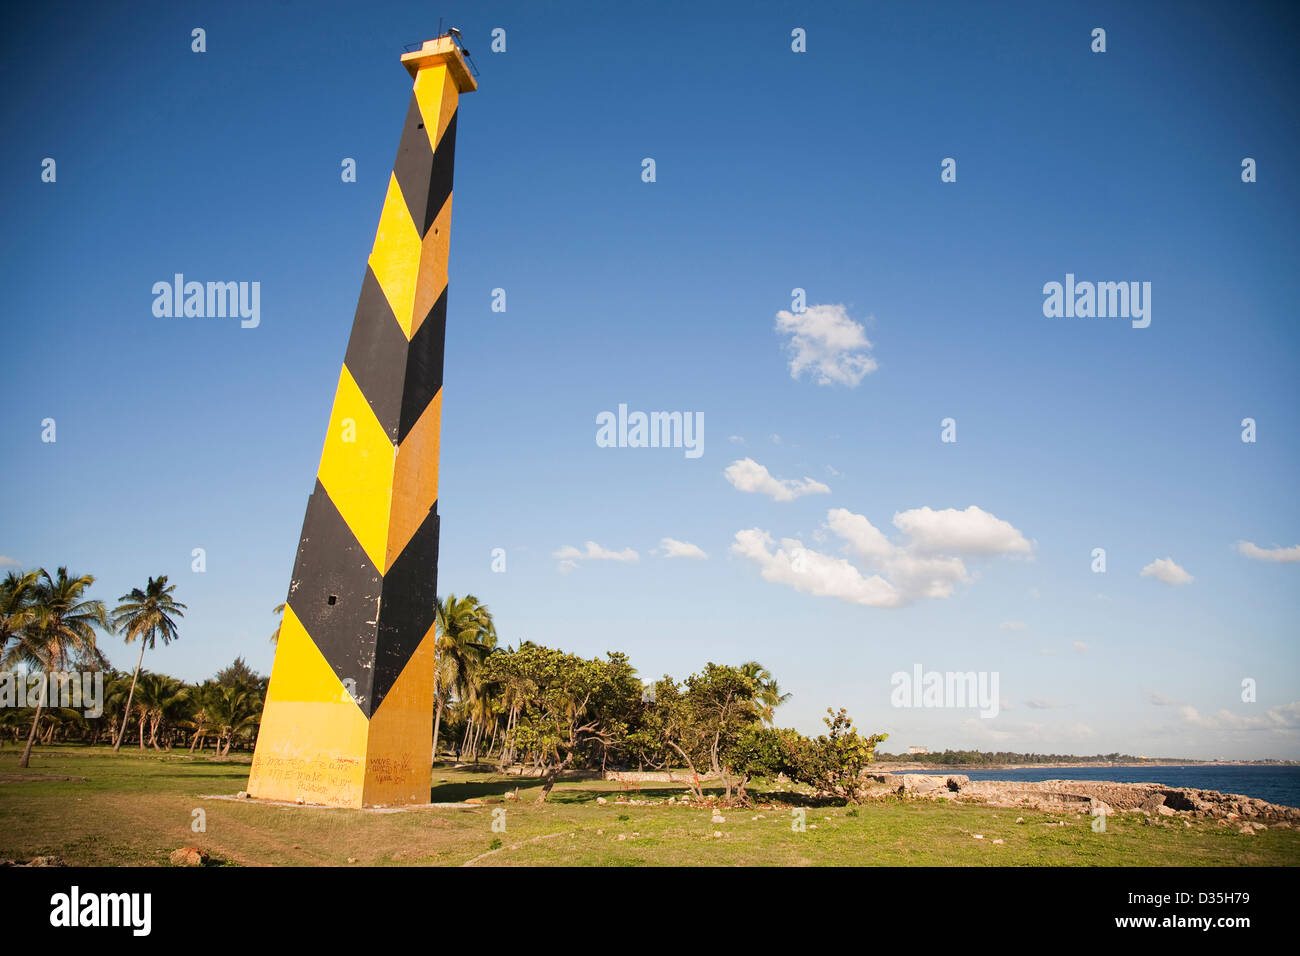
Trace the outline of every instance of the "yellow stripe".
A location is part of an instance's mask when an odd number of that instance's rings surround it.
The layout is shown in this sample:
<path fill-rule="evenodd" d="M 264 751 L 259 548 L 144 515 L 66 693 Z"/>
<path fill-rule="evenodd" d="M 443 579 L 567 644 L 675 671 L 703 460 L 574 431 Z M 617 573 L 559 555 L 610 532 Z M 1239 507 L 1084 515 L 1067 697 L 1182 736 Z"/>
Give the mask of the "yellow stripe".
<path fill-rule="evenodd" d="M 442 392 L 440 388 L 398 447 L 393 479 L 386 559 L 386 565 L 390 568 L 425 519 L 438 496 L 440 427 Z"/>
<path fill-rule="evenodd" d="M 269 685 L 248 785 L 248 793 L 261 799 L 362 806 L 369 723 L 290 607 L 285 608 L 272 675 Z"/>
<path fill-rule="evenodd" d="M 396 318 L 408 339 L 412 336 L 412 307 L 420 271 L 421 240 L 395 176 L 391 175 L 369 263 L 386 296 Z"/>
<path fill-rule="evenodd" d="M 385 557 L 396 450 L 346 366 L 342 370 L 317 475 L 333 503 L 375 567 L 382 575 L 387 569 Z"/>
<path fill-rule="evenodd" d="M 370 720 L 364 799 L 365 805 L 426 803 L 430 800 L 432 742 L 434 655 L 436 639 L 435 629 L 432 625 Z"/>
<path fill-rule="evenodd" d="M 413 90 L 424 122 L 425 130 L 429 137 L 431 150 L 436 150 L 458 104 L 458 91 L 445 66 L 422 69 L 415 78 Z"/>
<path fill-rule="evenodd" d="M 450 194 L 425 235 L 421 246 L 419 270 L 412 312 L 412 322 L 407 338 L 413 337 L 423 323 L 430 309 L 447 286 L 452 195 Z"/>

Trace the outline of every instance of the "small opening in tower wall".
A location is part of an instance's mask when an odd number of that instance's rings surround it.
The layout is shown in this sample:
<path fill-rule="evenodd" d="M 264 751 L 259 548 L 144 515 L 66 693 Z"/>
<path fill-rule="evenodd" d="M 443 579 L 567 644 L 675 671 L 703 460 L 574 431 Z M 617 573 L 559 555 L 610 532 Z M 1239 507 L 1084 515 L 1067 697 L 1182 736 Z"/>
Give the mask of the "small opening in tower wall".
<path fill-rule="evenodd" d="M 337 603 L 337 595 L 332 594 L 328 596 L 327 601 L 328 605 L 332 606 Z"/>

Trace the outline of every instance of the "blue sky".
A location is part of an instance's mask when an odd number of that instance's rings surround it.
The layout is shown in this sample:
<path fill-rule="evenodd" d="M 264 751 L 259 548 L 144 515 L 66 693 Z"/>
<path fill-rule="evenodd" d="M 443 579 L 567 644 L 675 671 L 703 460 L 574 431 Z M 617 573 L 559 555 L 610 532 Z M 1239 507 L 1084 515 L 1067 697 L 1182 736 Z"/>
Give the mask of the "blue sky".
<path fill-rule="evenodd" d="M 4 43 L 2 238 L 9 311 L 0 411 L 9 441 L 0 480 L 0 554 L 13 563 L 94 573 L 106 601 L 165 572 L 189 607 L 180 641 L 145 664 L 195 681 L 240 655 L 269 673 L 273 606 L 283 600 L 352 317 L 410 91 L 401 47 L 434 36 L 439 16 L 460 27 L 482 77 L 460 107 L 443 411 L 440 590 L 482 597 L 508 643 L 529 639 L 588 654 L 625 649 L 645 677 L 758 658 L 792 695 L 782 722 L 814 732 L 826 707 L 847 707 L 863 728 L 892 734 L 887 745 L 1217 757 L 1300 757 L 1300 562 L 1246 557 L 1237 542 L 1278 550 L 1300 545 L 1297 297 L 1297 19 L 1263 4 L 749 5 L 742 7 L 489 4 L 137 4 L 128 12 L 61 3 L 11 13 Z M 906 597 L 896 608 L 856 604 L 832 577 L 881 572 L 826 526 L 840 508 L 887 535 L 894 562 L 936 556 L 963 562 L 946 597 Z M 1004 706 L 993 720 L 968 709 L 892 708 L 890 674 L 925 670 L 998 672 Z M 260 281 L 262 322 L 153 316 L 151 287 L 179 272 L 199 281 Z M 1151 282 L 1151 320 L 1045 318 L 1042 287 L 1070 273 L 1082 280 Z M 618 408 L 702 412 L 705 451 L 597 447 L 595 417 Z M 780 480 L 812 478 L 830 490 L 781 501 L 728 481 L 727 467 L 748 458 Z M 812 309 L 791 319 L 809 343 L 812 370 L 793 377 L 791 339 L 776 328 L 798 287 Z M 841 369 L 846 355 L 876 363 L 860 380 L 819 384 L 818 366 Z M 556 552 L 588 543 L 638 558 L 562 563 Z M 770 534 L 767 562 L 741 554 L 740 531 Z M 1140 572 L 1166 557 L 1193 578 L 1177 585 Z M 697 545 L 708 558 L 666 558 L 663 537 Z M 783 538 L 802 543 L 801 571 L 780 570 Z M 825 336 L 836 331 L 871 344 L 837 351 Z M 127 667 L 135 655 L 110 638 L 112 662 Z M 1258 182 L 1241 182 L 1242 158 L 1257 160 Z M 939 181 L 943 158 L 957 160 L 957 182 Z M 1090 52 L 1092 28 L 1106 29 L 1106 53 Z M 192 28 L 206 29 L 207 52 L 191 53 Z M 356 159 L 357 183 L 340 181 L 343 158 Z M 57 182 L 41 182 L 43 158 L 57 160 Z M 807 53 L 791 52 L 792 29 L 806 30 Z M 1090 570 L 1095 547 L 1107 549 L 1106 574 Z M 491 571 L 492 548 L 506 549 L 506 573 Z M 206 572 L 189 570 L 194 547 L 206 549 Z M 1241 442 L 1244 417 L 1256 419 L 1257 442 Z M 57 442 L 40 441 L 44 418 L 56 419 Z M 491 311 L 493 288 L 506 289 L 507 312 Z M 958 441 L 940 441 L 940 421 L 951 417 Z M 495 27 L 506 30 L 506 52 L 490 52 Z M 1257 680 L 1257 700 L 1241 701 L 1244 678 Z M 655 159 L 656 182 L 642 182 L 643 158 Z"/>

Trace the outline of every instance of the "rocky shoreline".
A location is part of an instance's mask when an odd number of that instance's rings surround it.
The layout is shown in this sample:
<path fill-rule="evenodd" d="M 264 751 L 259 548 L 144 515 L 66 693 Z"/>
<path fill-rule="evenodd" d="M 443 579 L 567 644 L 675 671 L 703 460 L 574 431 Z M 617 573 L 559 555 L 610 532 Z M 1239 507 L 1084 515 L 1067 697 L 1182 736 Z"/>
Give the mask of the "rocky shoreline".
<path fill-rule="evenodd" d="M 925 774 L 921 773 L 895 774 L 880 766 L 863 774 L 871 783 L 871 797 L 900 796 L 958 800 L 999 806 L 1095 814 L 1140 812 L 1151 816 L 1217 820 L 1226 824 L 1241 823 L 1300 827 L 1300 809 L 1243 795 L 1198 788 L 1177 787 L 1163 784 L 1059 779 L 1038 782 L 995 780 L 971 780 L 968 775 L 959 773 Z M 692 777 L 684 772 L 609 772 L 601 775 L 632 790 L 649 783 L 689 783 Z"/>
<path fill-rule="evenodd" d="M 870 778 L 879 792 L 912 797 L 979 802 L 995 806 L 1106 815 L 1117 813 L 1142 813 L 1148 816 L 1180 818 L 1187 820 L 1215 820 L 1224 825 L 1239 825 L 1244 833 L 1272 826 L 1287 828 L 1300 825 L 1300 808 L 1289 807 L 1242 795 L 1195 788 L 1175 787 L 1154 783 L 1120 783 L 1104 781 L 1052 780 L 1038 782 L 973 780 L 963 774 L 909 774 L 902 777 L 888 773 L 870 773 Z"/>

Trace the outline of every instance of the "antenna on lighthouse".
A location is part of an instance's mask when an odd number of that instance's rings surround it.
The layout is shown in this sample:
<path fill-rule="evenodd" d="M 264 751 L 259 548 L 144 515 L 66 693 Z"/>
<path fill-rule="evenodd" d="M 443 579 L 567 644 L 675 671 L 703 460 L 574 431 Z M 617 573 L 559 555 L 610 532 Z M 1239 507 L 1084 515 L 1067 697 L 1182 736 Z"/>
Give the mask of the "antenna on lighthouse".
<path fill-rule="evenodd" d="M 463 35 L 459 29 L 451 26 L 444 35 L 451 37 L 460 50 L 475 77 L 479 75 L 476 65 L 472 61 L 470 52 L 464 44 Z"/>

